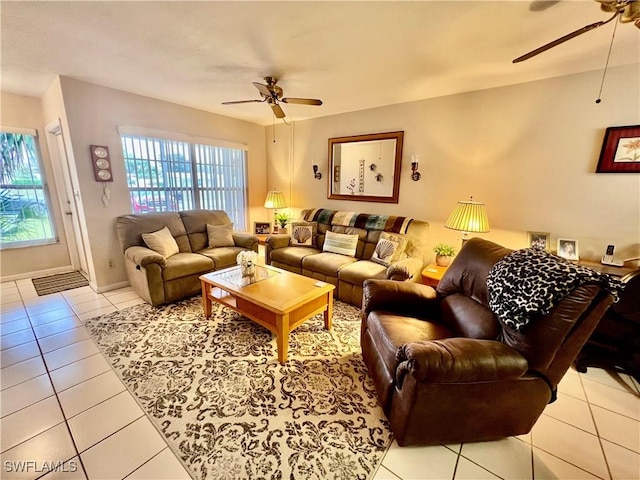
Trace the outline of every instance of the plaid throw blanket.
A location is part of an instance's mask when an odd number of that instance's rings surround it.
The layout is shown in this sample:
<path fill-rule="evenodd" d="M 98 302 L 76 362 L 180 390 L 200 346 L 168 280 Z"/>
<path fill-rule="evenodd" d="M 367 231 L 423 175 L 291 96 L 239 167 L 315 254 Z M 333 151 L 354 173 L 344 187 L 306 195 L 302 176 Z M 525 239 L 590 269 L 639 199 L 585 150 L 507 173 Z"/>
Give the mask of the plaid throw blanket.
<path fill-rule="evenodd" d="M 411 218 L 396 216 L 358 213 L 323 209 L 309 209 L 301 211 L 302 217 L 307 221 L 314 221 L 327 224 L 360 228 L 370 230 L 379 230 L 396 233 L 404 234 L 412 220 Z"/>
<path fill-rule="evenodd" d="M 487 288 L 489 296 L 489 306 L 503 324 L 519 332 L 536 317 L 547 314 L 577 287 L 587 284 L 595 284 L 613 295 L 616 301 L 624 288 L 624 283 L 612 277 L 581 266 L 575 265 L 564 259 L 540 249 L 531 248 L 514 251 L 496 263 L 491 270 L 487 278 Z"/>

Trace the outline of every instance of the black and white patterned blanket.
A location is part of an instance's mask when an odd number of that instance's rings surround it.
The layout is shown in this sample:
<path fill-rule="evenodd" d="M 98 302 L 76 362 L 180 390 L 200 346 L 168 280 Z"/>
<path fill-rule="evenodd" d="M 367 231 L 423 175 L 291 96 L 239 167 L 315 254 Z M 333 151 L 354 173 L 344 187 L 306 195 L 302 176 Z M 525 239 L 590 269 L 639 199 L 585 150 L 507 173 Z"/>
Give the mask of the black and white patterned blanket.
<path fill-rule="evenodd" d="M 487 287 L 489 299 L 489 307 L 503 324 L 517 331 L 521 331 L 534 318 L 548 313 L 576 288 L 586 284 L 596 284 L 614 295 L 616 302 L 624 287 L 624 283 L 608 275 L 583 267 L 575 265 L 564 259 L 540 249 L 528 248 L 515 251 L 503 258 L 494 265 L 487 278 Z"/>

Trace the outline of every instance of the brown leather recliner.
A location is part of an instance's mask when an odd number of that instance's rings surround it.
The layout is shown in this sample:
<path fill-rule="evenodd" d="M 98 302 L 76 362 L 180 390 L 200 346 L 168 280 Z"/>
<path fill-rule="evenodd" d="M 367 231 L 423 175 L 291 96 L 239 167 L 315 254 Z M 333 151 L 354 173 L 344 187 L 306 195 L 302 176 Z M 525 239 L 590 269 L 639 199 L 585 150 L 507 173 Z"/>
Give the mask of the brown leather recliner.
<path fill-rule="evenodd" d="M 430 287 L 413 283 L 388 280 L 367 280 L 364 285 L 362 313 L 361 346 L 364 360 L 375 385 L 379 402 L 388 418 L 399 445 L 485 441 L 529 432 L 547 404 L 555 398 L 556 387 L 613 299 L 612 295 L 593 284 L 578 287 L 549 313 L 540 317 L 519 332 L 503 326 L 488 306 L 487 277 L 493 265 L 513 250 L 475 237 L 467 242 L 447 271 L 435 291 Z"/>

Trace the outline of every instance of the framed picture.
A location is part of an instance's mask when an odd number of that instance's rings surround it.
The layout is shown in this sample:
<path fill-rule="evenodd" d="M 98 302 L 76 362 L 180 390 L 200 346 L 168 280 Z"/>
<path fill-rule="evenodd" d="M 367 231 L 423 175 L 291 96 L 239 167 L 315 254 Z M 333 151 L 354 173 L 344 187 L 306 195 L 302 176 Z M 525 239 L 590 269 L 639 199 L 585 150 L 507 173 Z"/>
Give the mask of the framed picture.
<path fill-rule="evenodd" d="M 550 252 L 550 232 L 532 232 L 527 232 L 528 238 L 528 244 L 530 248 L 536 248 L 545 250 Z"/>
<path fill-rule="evenodd" d="M 608 127 L 606 131 L 597 167 L 596 173 L 640 173 L 640 125 L 634 126 Z"/>
<path fill-rule="evenodd" d="M 268 222 L 254 222 L 254 234 L 257 235 L 267 235 L 271 234 L 271 224 Z"/>
<path fill-rule="evenodd" d="M 568 260 L 579 260 L 578 245 L 578 241 L 574 239 L 565 239 L 559 238 L 557 241 L 557 252 L 558 256 L 562 257 Z"/>

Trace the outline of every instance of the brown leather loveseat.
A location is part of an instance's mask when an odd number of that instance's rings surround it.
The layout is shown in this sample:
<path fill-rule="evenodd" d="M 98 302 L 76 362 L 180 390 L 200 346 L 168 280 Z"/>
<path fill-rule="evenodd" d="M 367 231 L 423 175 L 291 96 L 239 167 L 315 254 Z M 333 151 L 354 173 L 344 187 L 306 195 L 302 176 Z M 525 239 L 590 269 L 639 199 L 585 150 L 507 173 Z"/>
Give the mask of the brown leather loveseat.
<path fill-rule="evenodd" d="M 375 385 L 379 402 L 388 418 L 399 445 L 485 441 L 529 432 L 548 403 L 554 399 L 556 387 L 613 299 L 612 295 L 594 283 L 577 287 L 548 313 L 537 318 L 519 332 L 502 324 L 488 306 L 487 277 L 493 265 L 512 251 L 489 241 L 475 238 L 468 241 L 447 271 L 435 291 L 430 287 L 413 283 L 387 280 L 367 280 L 364 284 L 361 339 L 363 357 Z"/>

